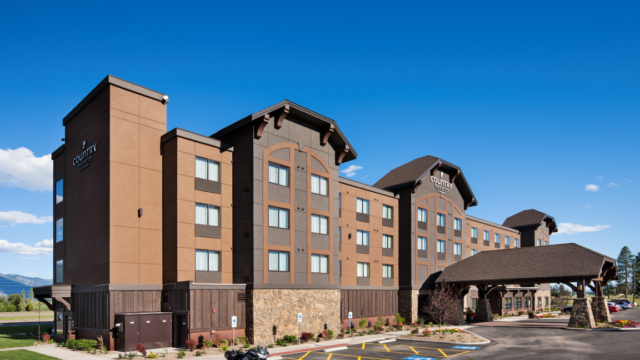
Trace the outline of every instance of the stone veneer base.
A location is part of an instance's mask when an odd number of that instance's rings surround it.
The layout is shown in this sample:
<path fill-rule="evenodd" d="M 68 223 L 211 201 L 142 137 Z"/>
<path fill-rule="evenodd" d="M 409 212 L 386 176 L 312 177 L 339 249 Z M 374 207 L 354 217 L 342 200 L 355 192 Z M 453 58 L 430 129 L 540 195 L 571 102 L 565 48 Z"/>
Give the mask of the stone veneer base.
<path fill-rule="evenodd" d="M 597 322 L 611 322 L 611 318 L 609 310 L 607 304 L 605 297 L 594 297 L 591 304 L 593 313 L 594 321 Z"/>
<path fill-rule="evenodd" d="M 595 324 L 594 317 L 591 306 L 590 302 L 585 298 L 578 298 L 573 300 L 573 306 L 569 320 L 568 327 L 580 327 L 595 328 Z"/>
<path fill-rule="evenodd" d="M 477 302 L 475 316 L 474 320 L 479 321 L 485 322 L 489 321 L 493 321 L 493 317 L 491 309 L 490 300 L 488 299 L 478 299 Z"/>

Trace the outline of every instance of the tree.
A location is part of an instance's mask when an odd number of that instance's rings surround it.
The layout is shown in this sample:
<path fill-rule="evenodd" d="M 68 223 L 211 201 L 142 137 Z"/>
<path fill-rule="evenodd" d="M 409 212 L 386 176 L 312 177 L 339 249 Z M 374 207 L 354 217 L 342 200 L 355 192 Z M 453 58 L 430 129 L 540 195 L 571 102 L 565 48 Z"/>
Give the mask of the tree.
<path fill-rule="evenodd" d="M 451 319 L 456 319 L 459 315 L 458 313 L 460 310 L 455 302 L 456 302 L 453 292 L 453 285 L 445 283 L 439 285 L 434 289 L 430 291 L 429 299 L 423 308 L 422 311 L 429 314 L 434 322 L 440 326 L 444 323 Z"/>
<path fill-rule="evenodd" d="M 618 283 L 622 286 L 620 290 L 624 291 L 625 296 L 627 296 L 629 291 L 630 286 L 633 278 L 633 272 L 634 256 L 628 247 L 624 246 L 621 251 L 617 259 L 617 267 L 619 280 Z"/>

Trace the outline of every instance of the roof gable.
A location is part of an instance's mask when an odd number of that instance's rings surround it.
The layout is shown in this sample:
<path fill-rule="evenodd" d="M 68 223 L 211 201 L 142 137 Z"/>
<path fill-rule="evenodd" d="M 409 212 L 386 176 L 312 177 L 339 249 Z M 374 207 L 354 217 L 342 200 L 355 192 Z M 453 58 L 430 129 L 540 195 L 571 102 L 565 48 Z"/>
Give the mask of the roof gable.
<path fill-rule="evenodd" d="M 504 221 L 503 226 L 519 229 L 529 227 L 535 226 L 536 227 L 540 225 L 544 222 L 546 222 L 546 226 L 548 226 L 551 233 L 557 232 L 557 225 L 554 218 L 549 215 L 534 209 L 528 209 L 520 212 L 509 217 Z"/>

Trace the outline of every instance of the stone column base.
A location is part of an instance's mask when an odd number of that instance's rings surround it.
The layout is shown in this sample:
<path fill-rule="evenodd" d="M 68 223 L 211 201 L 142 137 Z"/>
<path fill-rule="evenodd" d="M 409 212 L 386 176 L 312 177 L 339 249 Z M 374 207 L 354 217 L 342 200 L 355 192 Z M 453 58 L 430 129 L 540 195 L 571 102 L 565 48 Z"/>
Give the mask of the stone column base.
<path fill-rule="evenodd" d="M 488 299 L 478 299 L 477 302 L 475 314 L 476 314 L 475 319 L 477 321 L 482 321 L 484 322 L 493 321 L 493 317 L 491 309 L 490 300 Z"/>
<path fill-rule="evenodd" d="M 609 310 L 607 304 L 605 297 L 594 297 L 591 304 L 593 313 L 594 321 L 597 322 L 611 322 L 611 318 Z"/>
<path fill-rule="evenodd" d="M 594 328 L 595 326 L 594 316 L 592 310 L 591 305 L 587 298 L 579 298 L 573 300 L 573 306 L 570 317 L 568 327 L 581 327 Z"/>
<path fill-rule="evenodd" d="M 398 311 L 405 320 L 405 324 L 410 324 L 414 323 L 418 321 L 418 290 L 399 290 L 398 295 Z"/>

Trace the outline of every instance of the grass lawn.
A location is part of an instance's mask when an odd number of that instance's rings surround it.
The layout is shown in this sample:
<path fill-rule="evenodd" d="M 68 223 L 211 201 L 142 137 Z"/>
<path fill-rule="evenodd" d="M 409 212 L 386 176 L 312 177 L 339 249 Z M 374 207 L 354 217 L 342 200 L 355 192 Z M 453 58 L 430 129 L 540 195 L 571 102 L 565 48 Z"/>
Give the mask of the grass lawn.
<path fill-rule="evenodd" d="M 10 351 L 0 351 L 0 360 L 48 360 L 52 359 L 55 360 L 59 358 L 52 357 L 34 352 L 26 350 L 12 350 Z"/>
<path fill-rule="evenodd" d="M 26 333 L 33 332 L 38 333 L 38 325 L 29 325 L 27 326 L 0 326 L 0 334 L 5 334 Z M 40 328 L 41 333 L 49 332 L 50 333 L 53 326 L 51 323 L 46 325 L 41 325 Z"/>
<path fill-rule="evenodd" d="M 20 335 L 0 334 L 0 349 L 19 347 L 31 346 L 37 341 L 37 337 L 32 336 L 28 335 Z"/>

